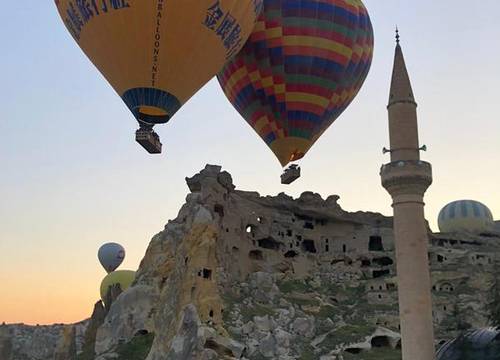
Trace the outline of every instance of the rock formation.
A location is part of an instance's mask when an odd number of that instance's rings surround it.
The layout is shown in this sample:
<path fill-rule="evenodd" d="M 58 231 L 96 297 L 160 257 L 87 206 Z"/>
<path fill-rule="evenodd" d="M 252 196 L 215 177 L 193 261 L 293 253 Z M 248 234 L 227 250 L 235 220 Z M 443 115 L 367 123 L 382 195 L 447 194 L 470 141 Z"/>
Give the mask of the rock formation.
<path fill-rule="evenodd" d="M 297 200 L 283 194 L 273 197 L 263 197 L 256 193 L 235 190 L 230 174 L 215 166 L 209 166 L 187 181 L 190 191 L 177 217 L 169 222 L 163 231 L 154 236 L 140 265 L 135 283 L 116 298 L 106 316 L 102 304 L 97 306 L 87 331 L 85 349 L 94 348 L 97 359 L 139 360 L 256 359 L 310 359 L 331 360 L 350 359 L 351 354 L 366 353 L 372 359 L 399 359 L 400 336 L 394 258 L 392 219 L 379 214 L 359 212 L 352 214 L 341 209 L 336 195 L 323 200 L 320 195 L 305 191 Z M 440 341 L 456 337 L 460 328 L 486 326 L 487 318 L 485 305 L 493 267 L 500 251 L 500 232 L 480 236 L 459 234 L 431 234 L 430 252 L 436 332 Z M 13 333 L 17 328 L 0 327 L 0 354 L 19 353 L 20 348 L 32 349 L 33 345 L 20 341 Z M 53 340 L 52 355 L 27 353 L 27 359 L 52 360 L 57 341 Z M 77 351 L 82 355 L 83 330 L 76 329 Z M 62 329 L 52 330 L 56 339 Z"/>
<path fill-rule="evenodd" d="M 75 360 L 77 355 L 76 342 L 76 329 L 73 325 L 68 325 L 63 328 L 62 335 L 56 348 L 54 356 L 54 360 Z"/>
<path fill-rule="evenodd" d="M 186 180 L 191 191 L 177 218 L 166 225 L 165 230 L 154 237 L 139 268 L 136 283 L 116 300 L 105 322 L 97 334 L 96 351 L 100 359 L 112 358 L 120 344 L 130 342 L 139 333 L 155 335 L 147 360 L 172 359 L 300 359 L 333 359 L 343 353 L 355 353 L 371 350 L 397 354 L 399 336 L 392 219 L 375 213 L 350 213 L 342 210 L 335 195 L 323 200 L 320 195 L 309 192 L 304 193 L 296 200 L 282 193 L 276 197 L 262 197 L 255 192 L 236 191 L 230 175 L 217 166 L 207 166 L 202 172 Z M 437 336 L 441 339 L 447 339 L 457 334 L 457 315 L 468 326 L 484 326 L 486 322 L 485 305 L 491 270 L 500 249 L 500 237 L 494 234 L 486 236 L 431 234 L 431 259 Z"/>
<path fill-rule="evenodd" d="M 85 321 L 76 324 L 68 325 L 59 324 L 48 326 L 29 326 L 22 324 L 0 325 L 0 360 L 73 360 L 76 353 L 81 351 L 84 339 L 83 336 L 87 327 L 87 322 Z"/>

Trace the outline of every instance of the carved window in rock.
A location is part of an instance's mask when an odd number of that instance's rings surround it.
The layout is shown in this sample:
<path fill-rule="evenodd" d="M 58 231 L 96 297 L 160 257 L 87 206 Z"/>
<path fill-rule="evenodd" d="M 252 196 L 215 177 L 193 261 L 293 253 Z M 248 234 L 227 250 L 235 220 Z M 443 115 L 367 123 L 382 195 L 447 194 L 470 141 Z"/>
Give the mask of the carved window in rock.
<path fill-rule="evenodd" d="M 381 266 L 389 266 L 394 264 L 394 261 L 389 257 L 381 257 L 379 258 L 375 258 L 372 260 L 374 264 Z"/>
<path fill-rule="evenodd" d="M 384 251 L 383 243 L 382 241 L 382 237 L 378 236 L 370 236 L 369 241 L 369 251 Z"/>
<path fill-rule="evenodd" d="M 212 270 L 204 268 L 201 272 L 200 271 L 202 277 L 205 279 L 211 279 L 212 277 Z"/>
<path fill-rule="evenodd" d="M 214 207 L 214 212 L 218 214 L 221 218 L 224 217 L 224 207 L 222 205 L 218 204 L 217 203 Z"/>
<path fill-rule="evenodd" d="M 373 278 L 378 278 L 383 277 L 389 275 L 390 275 L 390 270 L 374 270 L 372 274 L 373 276 Z"/>
<path fill-rule="evenodd" d="M 304 229 L 308 229 L 312 230 L 314 229 L 314 225 L 313 223 L 309 221 L 305 221 L 304 226 L 303 225 Z"/>
<path fill-rule="evenodd" d="M 361 262 L 361 267 L 370 267 L 371 265 L 371 261 L 367 259 L 362 259 Z"/>
<path fill-rule="evenodd" d="M 266 237 L 268 238 L 259 239 L 257 242 L 259 247 L 271 250 L 280 250 L 281 246 L 283 245 L 282 243 L 277 241 L 274 238 L 270 237 Z"/>
<path fill-rule="evenodd" d="M 302 246 L 302 250 L 311 253 L 317 253 L 316 247 L 314 241 L 312 240 L 304 240 L 302 243 L 301 248 Z"/>

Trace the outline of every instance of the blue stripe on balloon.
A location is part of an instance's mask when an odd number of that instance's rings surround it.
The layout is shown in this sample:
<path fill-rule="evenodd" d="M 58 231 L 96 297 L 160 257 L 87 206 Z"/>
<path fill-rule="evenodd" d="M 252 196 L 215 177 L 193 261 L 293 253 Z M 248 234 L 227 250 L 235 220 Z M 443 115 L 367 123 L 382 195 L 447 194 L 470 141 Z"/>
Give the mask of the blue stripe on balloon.
<path fill-rule="evenodd" d="M 175 96 L 168 92 L 155 88 L 133 88 L 126 91 L 122 96 L 124 102 L 137 119 L 141 119 L 151 123 L 165 123 L 180 109 L 181 105 L 180 101 Z M 146 106 L 155 107 L 164 110 L 167 115 L 163 116 L 152 116 L 140 113 L 140 106 Z"/>

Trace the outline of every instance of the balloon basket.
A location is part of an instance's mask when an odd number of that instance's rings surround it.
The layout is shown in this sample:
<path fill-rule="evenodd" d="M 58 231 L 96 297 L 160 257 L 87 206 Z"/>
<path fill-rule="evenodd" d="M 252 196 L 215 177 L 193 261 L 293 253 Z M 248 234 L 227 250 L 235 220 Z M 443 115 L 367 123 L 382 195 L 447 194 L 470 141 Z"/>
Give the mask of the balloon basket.
<path fill-rule="evenodd" d="M 140 129 L 136 131 L 136 142 L 140 144 L 148 153 L 153 154 L 160 154 L 162 151 L 162 144 L 159 135 L 151 129 Z"/>
<path fill-rule="evenodd" d="M 300 178 L 301 174 L 301 168 L 297 165 L 292 165 L 288 168 L 287 168 L 281 176 L 281 183 L 287 185 L 291 184 L 299 178 Z"/>

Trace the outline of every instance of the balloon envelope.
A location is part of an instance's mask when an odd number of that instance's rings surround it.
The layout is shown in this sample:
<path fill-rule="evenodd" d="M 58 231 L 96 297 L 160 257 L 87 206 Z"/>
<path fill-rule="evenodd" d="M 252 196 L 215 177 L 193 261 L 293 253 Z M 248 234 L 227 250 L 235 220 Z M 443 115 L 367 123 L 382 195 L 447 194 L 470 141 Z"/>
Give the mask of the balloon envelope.
<path fill-rule="evenodd" d="M 55 0 L 58 10 L 67 28 L 78 44 L 113 87 L 136 117 L 150 123 L 164 123 L 201 87 L 222 68 L 226 60 L 238 52 L 251 32 L 261 6 L 261 0 L 78 0 Z"/>
<path fill-rule="evenodd" d="M 108 273 L 109 273 L 117 269 L 122 263 L 125 257 L 125 250 L 120 244 L 114 243 L 108 243 L 101 246 L 98 252 L 98 258 L 101 264 Z"/>
<path fill-rule="evenodd" d="M 438 225 L 441 233 L 465 232 L 478 233 L 491 231 L 494 227 L 493 215 L 488 207 L 480 202 L 472 200 L 459 200 L 447 204 L 440 212 L 438 218 Z"/>
<path fill-rule="evenodd" d="M 264 0 L 264 9 L 250 38 L 240 53 L 230 61 L 218 75 L 219 82 L 229 100 L 275 154 L 283 166 L 292 161 L 302 158 L 318 138 L 344 111 L 358 93 L 369 71 L 373 53 L 373 29 L 366 9 L 361 0 Z"/>
<path fill-rule="evenodd" d="M 100 291 L 101 298 L 104 302 L 107 293 L 110 287 L 116 285 L 120 285 L 121 290 L 124 291 L 128 289 L 135 279 L 136 272 L 128 270 L 120 270 L 109 273 L 101 282 Z"/>

